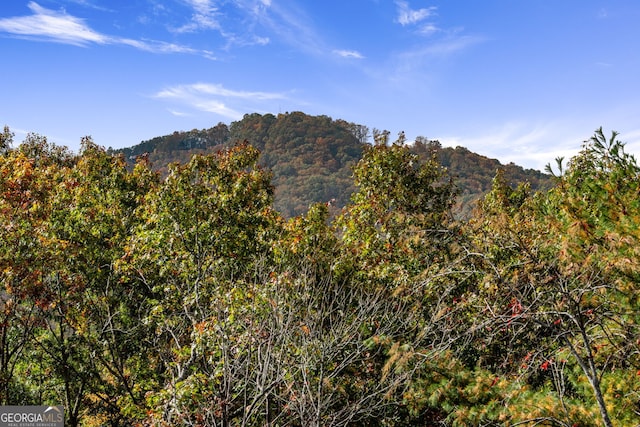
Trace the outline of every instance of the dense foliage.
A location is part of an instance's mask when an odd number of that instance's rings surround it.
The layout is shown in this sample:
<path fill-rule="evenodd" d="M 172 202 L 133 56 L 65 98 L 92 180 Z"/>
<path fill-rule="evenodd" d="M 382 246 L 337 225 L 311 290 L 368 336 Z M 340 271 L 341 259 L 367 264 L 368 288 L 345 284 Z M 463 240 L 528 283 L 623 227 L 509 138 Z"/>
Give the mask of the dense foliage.
<path fill-rule="evenodd" d="M 132 166 L 138 156 L 147 154 L 154 169 L 166 175 L 170 162 L 187 163 L 194 154 L 209 154 L 246 140 L 261 151 L 258 164 L 272 172 L 272 182 L 275 188 L 274 207 L 286 218 L 305 213 L 312 203 L 331 202 L 330 211 L 332 218 L 350 201 L 350 195 L 356 190 L 351 176 L 353 167 L 361 158 L 371 139 L 388 139 L 388 132 L 374 129 L 341 120 L 334 120 L 326 116 L 312 116 L 299 112 L 282 114 L 249 114 L 228 126 L 222 123 L 208 129 L 179 132 L 145 141 L 133 147 L 108 151 L 117 154 L 123 154 Z M 492 179 L 497 170 L 503 170 L 505 179 L 514 185 L 527 181 L 534 190 L 550 188 L 550 176 L 534 170 L 525 170 L 513 164 L 503 165 L 499 162 L 471 152 L 463 147 L 442 147 L 438 142 L 419 137 L 409 148 L 426 162 L 435 154 L 440 163 L 448 169 L 459 189 L 454 212 L 458 217 L 468 217 L 475 202 L 490 190 Z"/>
<path fill-rule="evenodd" d="M 418 150 L 410 149 L 401 138 L 392 144 L 383 137 L 365 147 L 353 170 L 354 193 L 340 212 L 322 202 L 291 218 L 274 208 L 273 171 L 260 166 L 260 149 L 240 142 L 168 167 L 164 175 L 152 170 L 148 157 L 139 156 L 134 168 L 85 137 L 78 155 L 33 134 L 14 148 L 12 132 L 6 127 L 0 138 L 0 404 L 64 404 L 68 426 L 435 426 L 545 425 L 552 426 L 637 425 L 640 421 L 640 252 L 640 169 L 614 133 L 609 139 L 600 129 L 566 165 L 559 161 L 551 188 L 534 193 L 526 182 L 513 187 L 503 171 L 494 176 L 492 188 L 465 220 L 452 215 L 459 190 L 442 162 L 442 148 L 418 141 Z M 291 138 L 300 138 L 296 115 L 288 115 Z M 255 116 L 251 128 L 259 139 L 264 116 Z M 341 147 L 315 140 L 333 156 L 341 154 Z"/>

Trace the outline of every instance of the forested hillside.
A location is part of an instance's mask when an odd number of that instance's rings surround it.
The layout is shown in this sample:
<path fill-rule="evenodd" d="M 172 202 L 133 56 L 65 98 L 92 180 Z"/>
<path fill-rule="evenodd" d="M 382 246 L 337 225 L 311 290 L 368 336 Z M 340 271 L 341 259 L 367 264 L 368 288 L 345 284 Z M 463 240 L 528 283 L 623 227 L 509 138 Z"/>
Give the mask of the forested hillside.
<path fill-rule="evenodd" d="M 613 133 L 609 138 L 600 129 L 575 157 L 548 170 L 554 173 L 552 188 L 534 194 L 526 183 L 512 188 L 501 171 L 493 179 L 492 188 L 466 220 L 451 217 L 457 188 L 437 157 L 422 158 L 401 142 L 380 141 L 365 148 L 353 171 L 355 191 L 343 210 L 332 218 L 325 202 L 313 205 L 305 214 L 288 219 L 273 208 L 273 187 L 269 173 L 257 164 L 261 153 L 249 144 L 238 144 L 170 166 L 164 177 L 152 170 L 145 156 L 133 168 L 86 137 L 77 155 L 34 134 L 15 147 L 8 128 L 0 136 L 0 338 L 0 405 L 64 405 L 67 426 L 514 426 L 631 426 L 640 424 L 640 167 Z"/>
<path fill-rule="evenodd" d="M 310 205 L 317 202 L 331 202 L 333 214 L 346 205 L 355 188 L 351 179 L 353 166 L 360 160 L 364 148 L 376 138 L 389 138 L 387 133 L 341 120 L 334 120 L 326 116 L 312 116 L 299 112 L 276 115 L 247 114 L 243 119 L 228 126 L 221 123 L 210 129 L 179 132 L 149 140 L 130 148 L 112 151 L 124 154 L 132 165 L 138 155 L 148 154 L 154 169 L 165 173 L 170 162 L 187 163 L 193 154 L 202 154 L 230 147 L 234 143 L 246 141 L 260 150 L 259 164 L 273 173 L 272 180 L 275 190 L 274 207 L 288 218 L 306 212 Z M 550 187 L 550 176 L 534 170 L 525 170 L 513 164 L 503 165 L 497 160 L 484 157 L 461 147 L 443 147 L 436 141 L 429 141 L 419 137 L 411 149 L 425 160 L 435 154 L 443 166 L 447 167 L 459 190 L 456 211 L 458 215 L 469 215 L 475 201 L 490 190 L 493 177 L 498 169 L 504 170 L 505 179 L 513 185 L 528 181 L 533 189 Z"/>

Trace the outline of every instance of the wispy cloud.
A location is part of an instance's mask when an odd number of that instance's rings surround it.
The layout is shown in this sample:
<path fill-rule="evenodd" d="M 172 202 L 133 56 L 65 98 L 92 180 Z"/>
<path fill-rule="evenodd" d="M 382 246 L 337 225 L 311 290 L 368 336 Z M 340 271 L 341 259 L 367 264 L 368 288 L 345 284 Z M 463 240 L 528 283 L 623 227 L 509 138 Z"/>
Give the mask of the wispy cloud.
<path fill-rule="evenodd" d="M 537 124 L 518 121 L 512 121 L 490 129 L 478 130 L 483 135 L 447 136 L 438 138 L 444 146 L 462 146 L 483 155 L 493 158 L 497 158 L 503 162 L 510 162 L 530 168 L 541 170 L 549 163 L 553 164 L 556 158 L 561 157 L 568 159 L 575 155 L 580 149 L 580 141 L 585 139 L 581 132 L 576 132 L 568 123 L 550 122 L 542 124 Z"/>
<path fill-rule="evenodd" d="M 277 40 L 288 45 L 302 53 L 319 58 L 332 60 L 336 58 L 357 59 L 365 59 L 364 55 L 357 50 L 337 48 L 326 40 L 314 21 L 314 17 L 307 12 L 302 6 L 305 2 L 287 2 L 271 2 L 271 0 L 259 0 L 270 7 L 263 9 L 258 19 L 261 26 Z M 246 0 L 234 0 L 238 1 L 248 1 Z"/>
<path fill-rule="evenodd" d="M 304 2 L 275 2 L 271 0 L 182 0 L 189 10 L 188 22 L 170 29 L 174 34 L 205 31 L 216 31 L 225 43 L 223 48 L 227 50 L 233 47 L 269 45 L 275 40 L 286 44 L 306 54 L 322 57 L 337 57 L 356 59 L 364 59 L 363 55 L 356 50 L 335 49 L 324 40 L 320 31 L 315 27 L 313 18 L 304 7 Z"/>
<path fill-rule="evenodd" d="M 106 44 L 112 42 L 111 38 L 95 31 L 86 25 L 83 19 L 77 18 L 66 14 L 62 12 L 58 12 L 47 9 L 34 2 L 30 2 L 27 7 L 34 13 L 29 16 L 6 18 L 0 19 L 0 31 L 12 34 L 18 36 L 40 38 L 56 42 L 75 45 L 85 45 L 93 43 L 98 44 Z"/>
<path fill-rule="evenodd" d="M 96 31 L 86 24 L 85 20 L 68 14 L 66 12 L 47 9 L 32 1 L 27 6 L 32 11 L 32 15 L 0 19 L 0 32 L 4 32 L 14 36 L 78 46 L 86 46 L 94 44 L 103 45 L 125 45 L 141 50 L 154 53 L 183 53 L 200 55 L 211 59 L 215 58 L 211 51 L 200 50 L 177 44 L 151 40 L 139 40 L 107 35 Z"/>
<path fill-rule="evenodd" d="M 199 55 L 212 60 L 216 59 L 215 55 L 212 51 L 199 49 L 194 49 L 184 45 L 159 41 L 145 40 L 138 40 L 123 38 L 117 38 L 117 44 L 127 45 L 137 49 L 153 53 L 163 53 L 168 54 L 177 53 Z"/>
<path fill-rule="evenodd" d="M 401 25 L 405 26 L 418 23 L 424 20 L 433 16 L 437 8 L 436 7 L 432 7 L 416 9 L 412 9 L 407 1 L 401 0 L 396 0 L 395 3 L 397 7 L 397 16 L 396 21 Z"/>
<path fill-rule="evenodd" d="M 440 32 L 441 30 L 439 27 L 432 23 L 427 23 L 419 28 L 417 32 L 422 35 L 429 36 L 436 33 Z"/>
<path fill-rule="evenodd" d="M 266 9 L 259 18 L 260 23 L 279 40 L 303 52 L 314 55 L 321 55 L 332 51 L 327 49 L 324 42 L 314 27 L 313 21 L 305 11 L 305 10 L 294 4 L 287 4 L 286 7 L 278 3 L 269 3 L 268 14 Z"/>
<path fill-rule="evenodd" d="M 271 0 L 230 0 L 222 2 L 218 0 L 183 0 L 190 12 L 187 22 L 179 26 L 168 29 L 175 34 L 192 33 L 214 31 L 218 33 L 224 42 L 224 49 L 239 46 L 267 45 L 271 42 L 270 38 L 256 31 L 257 24 L 264 17 L 271 5 Z"/>
<path fill-rule="evenodd" d="M 625 130 L 619 135 L 618 139 L 625 144 L 625 151 L 634 155 L 638 160 L 640 157 L 640 129 L 636 128 L 630 128 L 632 129 Z M 607 131 L 605 129 L 605 135 L 607 135 Z"/>
<path fill-rule="evenodd" d="M 344 58 L 363 59 L 364 59 L 364 57 L 360 52 L 351 50 L 336 50 L 332 51 L 337 55 Z"/>
<path fill-rule="evenodd" d="M 437 14 L 437 7 L 434 6 L 425 8 L 415 9 L 411 9 L 408 1 L 402 0 L 396 0 L 397 14 L 395 21 L 405 27 L 409 27 L 417 34 L 423 36 L 431 36 L 434 34 L 448 31 L 445 31 L 434 23 L 432 18 L 435 18 Z"/>
<path fill-rule="evenodd" d="M 218 9 L 214 4 L 214 1 L 210 0 L 185 0 L 197 13 L 199 15 L 206 16 L 210 16 L 216 13 Z"/>
<path fill-rule="evenodd" d="M 244 113 L 239 110 L 246 111 L 256 111 L 260 109 L 256 107 L 266 101 L 283 100 L 287 98 L 286 94 L 279 93 L 255 91 L 241 91 L 229 89 L 220 84 L 200 83 L 171 86 L 160 91 L 154 95 L 155 98 L 171 100 L 196 110 L 217 114 L 230 119 L 235 120 L 240 119 Z M 235 105 L 233 108 L 231 104 Z"/>
<path fill-rule="evenodd" d="M 173 116 L 180 117 L 188 117 L 189 115 L 190 114 L 186 113 L 180 111 L 169 109 L 168 110 Z"/>
<path fill-rule="evenodd" d="M 403 87 L 411 87 L 417 81 L 425 81 L 425 70 L 432 69 L 434 59 L 447 58 L 463 51 L 485 41 L 486 37 L 478 36 L 452 34 L 452 35 L 438 39 L 426 44 L 422 43 L 405 50 L 394 55 L 392 63 L 393 71 L 385 77 Z"/>
<path fill-rule="evenodd" d="M 414 52 L 414 54 L 421 56 L 440 56 L 452 54 L 466 49 L 477 44 L 484 42 L 486 38 L 482 36 L 467 35 L 453 36 L 447 37 L 430 44 L 425 47 Z"/>
<path fill-rule="evenodd" d="M 109 11 L 109 12 L 113 11 L 113 10 L 103 6 L 97 4 L 96 5 L 94 1 L 88 0 L 68 0 L 79 5 L 85 7 L 100 11 Z"/>
<path fill-rule="evenodd" d="M 190 21 L 182 26 L 175 29 L 176 32 L 181 33 L 193 32 L 203 30 L 223 30 L 218 19 L 219 13 L 218 9 L 211 0 L 186 0 L 186 3 L 192 8 L 193 12 Z"/>

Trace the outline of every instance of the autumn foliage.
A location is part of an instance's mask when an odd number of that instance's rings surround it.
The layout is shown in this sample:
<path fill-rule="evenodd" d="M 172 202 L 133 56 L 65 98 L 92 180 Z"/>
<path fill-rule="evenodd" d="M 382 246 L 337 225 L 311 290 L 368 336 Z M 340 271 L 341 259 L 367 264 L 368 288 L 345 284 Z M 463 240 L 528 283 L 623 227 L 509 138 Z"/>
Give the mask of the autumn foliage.
<path fill-rule="evenodd" d="M 139 156 L 134 166 L 85 137 L 77 155 L 34 134 L 15 147 L 10 130 L 5 128 L 0 144 L 0 405 L 63 404 L 69 426 L 487 426 L 492 425 L 607 426 L 640 424 L 640 287 L 640 170 L 615 133 L 608 139 L 600 128 L 577 156 L 552 168 L 553 186 L 536 192 L 525 182 L 515 186 L 498 170 L 488 194 L 465 217 L 451 213 L 463 195 L 444 164 L 457 158 L 434 143 L 420 141 L 410 149 L 402 136 L 391 144 L 384 138 L 364 148 L 359 162 L 353 162 L 351 198 L 339 211 L 329 200 L 300 209 L 298 199 L 285 215 L 275 207 L 274 171 L 260 163 L 263 155 L 250 141 L 222 145 L 156 173 L 146 156 Z M 246 117 L 241 128 L 211 130 L 211 140 L 228 141 L 228 132 L 263 138 L 278 125 L 291 134 L 280 146 L 302 147 L 304 114 L 282 117 Z M 313 136 L 327 156 L 303 161 L 297 174 L 341 167 L 336 156 L 349 165 L 354 157 L 332 139 Z M 339 138 L 353 138 L 357 130 L 344 123 Z M 333 182 L 329 175 L 312 185 L 327 189 Z M 195 137 L 189 144 L 205 144 Z"/>

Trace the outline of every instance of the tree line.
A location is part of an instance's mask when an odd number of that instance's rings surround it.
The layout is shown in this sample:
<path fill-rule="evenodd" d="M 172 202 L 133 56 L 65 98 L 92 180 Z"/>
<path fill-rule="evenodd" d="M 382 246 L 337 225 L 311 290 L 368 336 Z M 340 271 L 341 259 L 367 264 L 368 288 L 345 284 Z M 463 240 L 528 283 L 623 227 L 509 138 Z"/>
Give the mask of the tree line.
<path fill-rule="evenodd" d="M 286 218 L 304 214 L 310 205 L 317 202 L 333 201 L 330 211 L 332 217 L 349 202 L 355 188 L 352 177 L 352 168 L 361 158 L 365 147 L 374 141 L 389 140 L 389 132 L 321 115 L 314 116 L 299 112 L 277 114 L 246 114 L 243 118 L 228 125 L 220 123 L 209 129 L 178 132 L 144 141 L 132 147 L 108 151 L 114 154 L 123 154 L 132 168 L 139 155 L 148 155 L 153 168 L 166 177 L 169 164 L 175 162 L 187 163 L 194 154 L 204 154 L 228 148 L 238 141 L 246 140 L 261 151 L 257 164 L 272 171 L 272 183 L 275 188 L 273 206 Z M 411 151 L 419 155 L 421 159 L 427 161 L 435 154 L 440 162 L 455 179 L 458 190 L 455 212 L 457 216 L 468 217 L 476 201 L 491 189 L 491 183 L 497 169 L 503 169 L 505 179 L 510 183 L 529 181 L 533 190 L 549 188 L 551 184 L 549 175 L 530 169 L 526 170 L 514 164 L 503 165 L 497 160 L 487 158 L 461 147 L 442 147 L 439 142 L 419 136 L 409 144 Z"/>
<path fill-rule="evenodd" d="M 12 132 L 6 127 L 0 138 L 0 405 L 64 404 L 67 426 L 432 426 L 546 425 L 551 426 L 636 425 L 640 420 L 640 392 L 638 287 L 640 283 L 640 168 L 613 132 L 609 138 L 600 128 L 575 157 L 548 168 L 555 182 L 550 189 L 533 192 L 525 182 L 514 188 L 499 171 L 490 191 L 466 220 L 451 215 L 458 189 L 437 156 L 417 155 L 402 141 L 381 140 L 367 147 L 353 170 L 354 191 L 348 204 L 335 216 L 325 203 L 314 204 L 303 214 L 288 218 L 273 208 L 274 190 L 271 173 L 258 165 L 259 150 L 245 142 L 171 166 L 162 178 L 142 155 L 131 169 L 123 158 L 84 138 L 78 155 L 32 134 L 14 148 Z"/>

